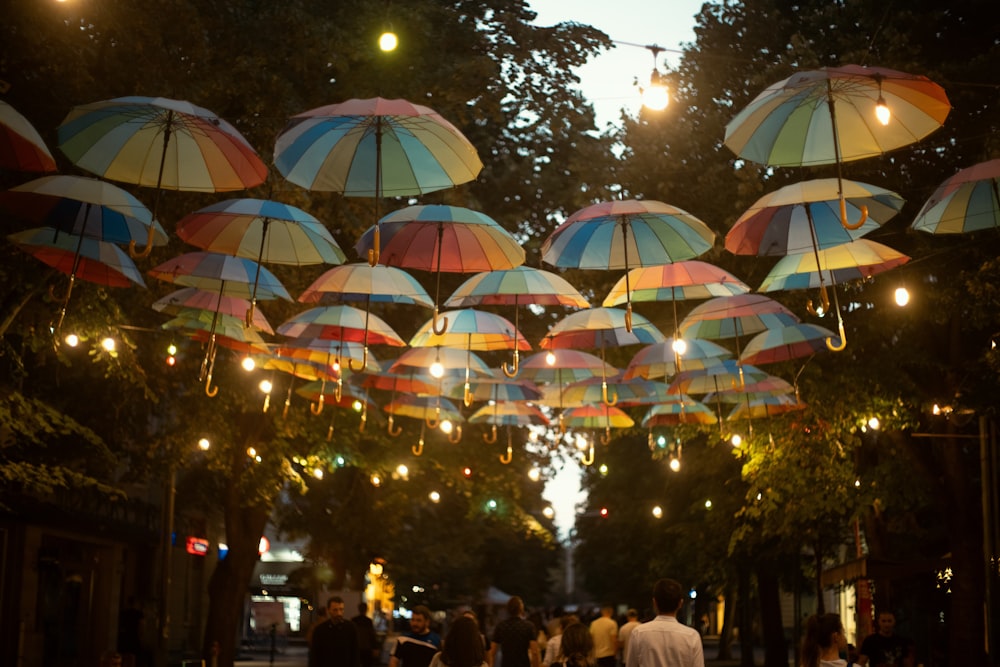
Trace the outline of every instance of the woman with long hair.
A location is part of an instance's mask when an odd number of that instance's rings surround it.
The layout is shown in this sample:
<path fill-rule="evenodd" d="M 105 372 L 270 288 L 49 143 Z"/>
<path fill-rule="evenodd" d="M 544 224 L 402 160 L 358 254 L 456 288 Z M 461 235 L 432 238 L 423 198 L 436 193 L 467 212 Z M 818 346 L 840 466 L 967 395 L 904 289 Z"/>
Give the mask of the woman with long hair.
<path fill-rule="evenodd" d="M 841 651 L 845 649 L 847 644 L 841 619 L 838 614 L 828 613 L 820 615 L 813 615 L 807 619 L 805 633 L 802 641 L 800 655 L 801 667 L 844 667 L 848 664 L 840 656 Z"/>
<path fill-rule="evenodd" d="M 441 652 L 435 655 L 431 663 L 431 667 L 442 665 L 446 667 L 481 667 L 486 664 L 486 657 L 483 638 L 477 622 L 473 617 L 462 615 L 454 620 L 442 644 Z"/>
<path fill-rule="evenodd" d="M 552 667 L 593 667 L 594 663 L 593 656 L 593 640 L 587 627 L 581 623 L 572 623 L 563 630 L 561 643 L 559 661 L 553 664 Z"/>

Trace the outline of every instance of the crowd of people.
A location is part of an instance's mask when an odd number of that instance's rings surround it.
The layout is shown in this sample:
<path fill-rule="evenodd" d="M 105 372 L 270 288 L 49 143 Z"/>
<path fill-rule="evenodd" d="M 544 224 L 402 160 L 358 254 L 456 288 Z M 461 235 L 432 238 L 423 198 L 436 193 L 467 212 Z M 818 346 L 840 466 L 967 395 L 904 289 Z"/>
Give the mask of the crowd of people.
<path fill-rule="evenodd" d="M 682 585 L 671 579 L 657 580 L 651 593 L 654 617 L 641 624 L 637 610 L 629 609 L 621 626 L 614 618 L 614 607 L 603 606 L 599 615 L 588 623 L 571 613 L 559 614 L 547 623 L 539 613 L 527 618 L 521 597 L 511 597 L 506 606 L 506 617 L 487 633 L 472 610 L 465 610 L 450 621 L 444 637 L 432 629 L 433 617 L 427 606 L 414 607 L 408 629 L 398 636 L 389 658 L 389 667 L 705 667 L 701 633 L 677 620 L 686 598 Z M 857 655 L 847 642 L 840 617 L 835 614 L 814 615 L 807 620 L 800 653 L 800 667 L 913 667 L 912 644 L 894 633 L 895 618 L 891 611 L 881 611 L 877 618 L 879 631 L 863 641 Z M 309 667 L 370 667 L 378 663 L 379 652 L 371 620 L 365 615 L 366 605 L 359 605 L 359 615 L 349 621 L 344 615 L 344 601 L 338 597 L 331 597 L 326 608 L 326 618 L 309 630 Z"/>

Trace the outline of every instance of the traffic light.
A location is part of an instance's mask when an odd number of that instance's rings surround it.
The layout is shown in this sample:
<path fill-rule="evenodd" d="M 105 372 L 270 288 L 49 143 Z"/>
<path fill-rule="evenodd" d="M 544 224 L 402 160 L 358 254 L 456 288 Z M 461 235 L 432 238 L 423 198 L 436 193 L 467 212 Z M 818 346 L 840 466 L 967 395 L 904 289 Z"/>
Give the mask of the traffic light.
<path fill-rule="evenodd" d="M 600 512 L 600 516 L 603 518 L 607 518 L 608 514 L 608 508 L 606 507 L 601 507 Z"/>

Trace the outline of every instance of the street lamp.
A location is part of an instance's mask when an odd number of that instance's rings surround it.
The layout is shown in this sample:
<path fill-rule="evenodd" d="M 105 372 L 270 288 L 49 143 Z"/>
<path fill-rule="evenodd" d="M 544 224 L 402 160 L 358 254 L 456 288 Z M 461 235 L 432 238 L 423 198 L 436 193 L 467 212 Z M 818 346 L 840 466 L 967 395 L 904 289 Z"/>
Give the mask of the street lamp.
<path fill-rule="evenodd" d="M 653 61 L 653 68 L 648 86 L 645 88 L 640 87 L 643 106 L 654 111 L 661 111 L 667 107 L 669 103 L 669 97 L 667 88 L 657 66 L 656 59 L 659 54 L 665 50 L 662 46 L 654 44 L 644 46 L 652 53 Z"/>

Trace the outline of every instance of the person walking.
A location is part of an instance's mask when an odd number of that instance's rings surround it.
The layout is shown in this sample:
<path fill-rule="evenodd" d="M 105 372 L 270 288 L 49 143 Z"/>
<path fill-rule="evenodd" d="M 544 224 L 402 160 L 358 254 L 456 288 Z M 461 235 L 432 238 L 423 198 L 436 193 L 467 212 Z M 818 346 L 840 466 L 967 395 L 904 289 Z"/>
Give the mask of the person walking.
<path fill-rule="evenodd" d="M 344 617 L 345 604 L 340 596 L 332 596 L 327 603 L 327 619 L 313 628 L 308 657 L 308 667 L 360 667 L 359 642 L 355 625 Z"/>
<path fill-rule="evenodd" d="M 435 655 L 431 662 L 430 667 L 483 667 L 487 665 L 487 655 L 482 633 L 474 616 L 463 614 L 453 622 L 443 642 L 441 651 Z"/>
<path fill-rule="evenodd" d="M 367 616 L 367 604 L 363 602 L 358 604 L 358 615 L 350 620 L 354 624 L 358 634 L 360 658 L 361 667 L 372 667 L 379 655 L 377 639 L 373 620 Z"/>
<path fill-rule="evenodd" d="M 594 653 L 594 644 L 592 634 L 588 628 L 581 623 L 573 623 L 566 627 L 561 635 L 563 638 L 560 644 L 560 654 L 557 661 L 553 663 L 553 667 L 594 667 L 596 663 L 593 657 Z"/>
<path fill-rule="evenodd" d="M 638 618 L 638 610 L 631 608 L 626 611 L 626 622 L 620 628 L 618 634 L 618 644 L 621 657 L 621 664 L 625 665 L 628 642 L 632 631 L 640 625 Z"/>
<path fill-rule="evenodd" d="M 558 630 L 547 642 L 542 660 L 542 666 L 547 667 L 557 661 L 560 654 L 560 650 L 562 638 L 562 634 L 569 625 L 574 624 L 579 624 L 581 620 L 574 614 L 564 613 L 559 619 Z"/>
<path fill-rule="evenodd" d="M 419 605 L 413 609 L 410 621 L 410 629 L 399 637 L 389 663 L 389 667 L 428 667 L 435 654 L 441 649 L 441 636 L 430 629 L 431 613 L 427 606 Z"/>
<path fill-rule="evenodd" d="M 626 667 L 704 667 L 705 663 L 701 637 L 697 630 L 681 624 L 677 619 L 677 614 L 683 605 L 684 599 L 683 589 L 677 581 L 665 578 L 657 581 L 653 589 L 653 603 L 657 616 L 651 621 L 640 625 L 631 632 L 626 660 Z"/>
<path fill-rule="evenodd" d="M 537 638 L 537 630 L 532 623 L 523 618 L 524 608 L 522 599 L 518 596 L 512 596 L 507 603 L 507 618 L 499 623 L 494 632 L 490 661 L 498 667 L 540 667 L 540 654 Z M 501 661 L 496 662 L 497 651 L 501 651 Z"/>
<path fill-rule="evenodd" d="M 601 615 L 590 623 L 589 630 L 593 641 L 594 653 L 598 667 L 615 667 L 618 647 L 618 625 L 613 618 L 614 610 L 611 605 L 603 605 L 601 609 Z"/>
<path fill-rule="evenodd" d="M 839 615 L 831 613 L 810 616 L 806 622 L 806 627 L 800 650 L 800 667 L 846 667 L 847 663 L 841 656 L 841 652 L 846 650 L 847 643 L 841 619 Z"/>
<path fill-rule="evenodd" d="M 880 610 L 877 616 L 878 632 L 868 636 L 863 640 L 859 653 L 859 663 L 862 667 L 866 667 L 870 663 L 872 667 L 913 667 L 914 662 L 912 646 L 911 642 L 895 634 L 896 617 L 893 611 L 887 610 Z"/>

